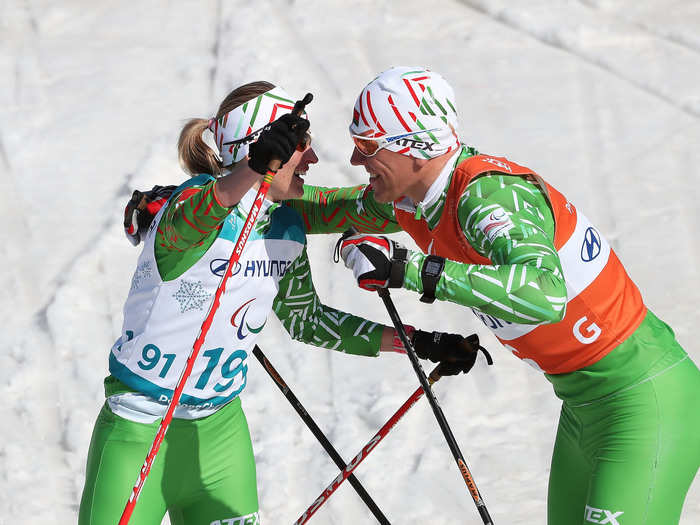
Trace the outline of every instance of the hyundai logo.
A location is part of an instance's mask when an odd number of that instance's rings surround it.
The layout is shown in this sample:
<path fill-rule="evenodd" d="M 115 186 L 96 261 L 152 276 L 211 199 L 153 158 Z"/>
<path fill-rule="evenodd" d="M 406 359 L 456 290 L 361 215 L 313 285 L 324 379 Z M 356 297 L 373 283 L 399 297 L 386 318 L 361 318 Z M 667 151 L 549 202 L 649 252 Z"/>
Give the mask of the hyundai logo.
<path fill-rule="evenodd" d="M 589 262 L 596 258 L 601 253 L 601 239 L 599 234 L 593 227 L 588 227 L 585 233 L 581 251 L 581 259 L 585 262 Z"/>
<path fill-rule="evenodd" d="M 213 274 L 217 276 L 222 277 L 224 274 L 228 265 L 229 261 L 228 259 L 213 259 L 210 263 L 210 269 Z M 236 275 L 240 269 L 240 263 L 236 261 L 236 266 L 234 267 L 234 271 L 231 275 Z"/>

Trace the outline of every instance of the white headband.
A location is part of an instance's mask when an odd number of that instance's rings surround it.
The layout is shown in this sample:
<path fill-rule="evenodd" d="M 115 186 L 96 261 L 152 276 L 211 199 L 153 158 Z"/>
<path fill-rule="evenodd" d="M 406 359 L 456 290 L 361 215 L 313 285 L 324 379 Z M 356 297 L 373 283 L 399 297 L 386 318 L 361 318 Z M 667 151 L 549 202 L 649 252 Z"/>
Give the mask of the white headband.
<path fill-rule="evenodd" d="M 250 144 L 257 139 L 264 126 L 275 120 L 284 114 L 291 112 L 294 106 L 294 100 L 279 86 L 274 88 L 240 105 L 218 119 L 210 119 L 208 127 L 213 133 L 218 150 L 222 159 L 223 166 L 228 166 L 243 159 L 248 153 Z"/>

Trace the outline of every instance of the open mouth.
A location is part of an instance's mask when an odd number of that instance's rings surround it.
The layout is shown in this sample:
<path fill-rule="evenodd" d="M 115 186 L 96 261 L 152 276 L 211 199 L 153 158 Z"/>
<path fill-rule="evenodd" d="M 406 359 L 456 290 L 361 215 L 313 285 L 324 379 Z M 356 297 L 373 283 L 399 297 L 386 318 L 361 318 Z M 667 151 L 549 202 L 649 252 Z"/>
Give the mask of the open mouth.
<path fill-rule="evenodd" d="M 302 178 L 307 175 L 307 170 L 295 170 L 294 172 L 294 176 L 296 176 L 300 178 Z"/>

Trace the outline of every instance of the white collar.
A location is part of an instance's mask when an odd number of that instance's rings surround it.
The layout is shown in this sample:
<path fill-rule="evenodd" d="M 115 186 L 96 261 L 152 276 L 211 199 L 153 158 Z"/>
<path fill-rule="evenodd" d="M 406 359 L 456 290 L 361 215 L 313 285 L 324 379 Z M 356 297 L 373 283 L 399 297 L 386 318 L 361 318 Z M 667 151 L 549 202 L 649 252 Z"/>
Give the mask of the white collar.
<path fill-rule="evenodd" d="M 413 213 L 419 208 L 424 211 L 436 203 L 439 199 L 448 182 L 450 175 L 453 171 L 462 149 L 460 146 L 452 155 L 445 164 L 438 176 L 428 189 L 422 201 L 416 204 L 408 197 L 404 197 L 396 203 L 396 208 Z"/>
<path fill-rule="evenodd" d="M 253 187 L 248 190 L 241 198 L 237 206 L 241 213 L 247 216 L 250 212 L 255 201 L 258 192 L 258 188 Z M 265 215 L 268 211 L 275 203 L 266 197 L 263 202 L 259 214 Z"/>
<path fill-rule="evenodd" d="M 426 210 L 437 202 L 446 186 L 449 178 L 456 165 L 461 149 L 462 148 L 457 148 L 453 154 L 444 165 L 439 175 L 429 188 L 424 198 L 417 206 L 419 206 L 424 210 Z"/>

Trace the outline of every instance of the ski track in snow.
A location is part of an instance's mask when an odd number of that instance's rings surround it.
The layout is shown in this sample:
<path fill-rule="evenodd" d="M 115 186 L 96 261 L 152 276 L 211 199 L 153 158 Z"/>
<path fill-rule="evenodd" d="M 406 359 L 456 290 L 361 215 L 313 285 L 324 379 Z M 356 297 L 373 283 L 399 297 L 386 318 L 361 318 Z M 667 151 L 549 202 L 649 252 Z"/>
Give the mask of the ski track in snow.
<path fill-rule="evenodd" d="M 577 59 L 599 67 L 615 77 L 625 81 L 672 106 L 696 118 L 700 117 L 700 99 L 685 100 L 676 93 L 668 92 L 661 83 L 644 79 L 644 74 L 635 74 L 634 68 L 639 69 L 633 53 L 628 58 L 629 68 L 624 68 L 603 53 L 598 53 L 588 50 L 585 45 L 576 41 L 577 31 L 595 33 L 595 39 L 588 35 L 590 42 L 620 35 L 631 37 L 637 32 L 668 41 L 670 46 L 677 46 L 676 52 L 683 49 L 691 52 L 700 63 L 700 56 L 694 46 L 672 42 L 668 38 L 660 36 L 644 27 L 624 21 L 613 28 L 610 35 L 606 33 L 608 15 L 602 14 L 586 25 L 586 13 L 568 13 L 564 18 L 553 17 L 548 21 L 546 16 L 539 17 L 532 2 L 521 3 L 522 9 L 512 9 L 513 2 L 481 0 L 458 0 L 465 5 L 503 24 L 564 52 L 574 55 Z M 540 0 L 538 7 L 546 7 L 546 0 Z M 602 27 L 597 27 L 600 22 Z"/>
<path fill-rule="evenodd" d="M 2 305 L 10 324 L 0 357 L 0 390 L 11 402 L 0 410 L 8 429 L 0 449 L 0 525 L 31 522 L 75 523 L 91 429 L 103 398 L 101 383 L 109 348 L 121 325 L 121 309 L 137 254 L 121 233 L 121 210 L 132 189 L 182 181 L 173 149 L 183 119 L 207 114 L 234 85 L 256 79 L 278 80 L 291 93 L 315 93 L 311 115 L 321 164 L 310 171 L 309 183 L 347 186 L 364 180 L 363 170 L 348 166 L 347 117 L 360 87 L 388 65 L 422 63 L 444 74 L 455 86 L 466 132 L 529 163 L 559 184 L 608 236 L 654 309 L 664 313 L 697 362 L 700 354 L 693 338 L 698 290 L 679 302 L 669 291 L 700 283 L 696 266 L 677 263 L 700 258 L 698 193 L 687 188 L 686 179 L 697 180 L 700 98 L 697 92 L 700 50 L 693 23 L 668 26 L 647 21 L 654 8 L 629 10 L 614 3 L 578 0 L 538 18 L 543 2 L 515 4 L 501 0 L 461 0 L 425 13 L 421 3 L 409 1 L 400 12 L 387 2 L 362 3 L 354 10 L 319 0 L 232 4 L 214 0 L 184 3 L 175 14 L 165 1 L 148 8 L 115 4 L 89 10 L 74 2 L 37 13 L 38 3 L 18 2 L 7 10 L 16 27 L 1 44 L 0 67 L 13 88 L 0 92 L 0 162 L 14 178 L 3 181 L 4 261 L 10 272 L 3 280 L 17 302 Z M 469 378 L 444 378 L 434 389 L 495 522 L 521 525 L 544 522 L 547 471 L 559 405 L 542 377 L 505 353 L 477 321 L 452 304 L 430 310 L 405 291 L 392 292 L 403 321 L 420 328 L 479 333 L 497 361 L 492 370 L 479 363 Z M 258 343 L 347 463 L 417 387 L 406 357 L 354 358 L 291 342 L 277 321 L 271 318 Z M 423 397 L 354 473 L 393 523 L 422 523 L 440 515 L 440 523 L 481 523 L 428 406 Z M 243 398 L 256 452 L 263 523 L 287 523 L 295 520 L 337 474 L 338 470 L 255 359 L 250 359 L 249 383 Z M 540 118 L 542 93 L 534 94 L 532 107 L 507 88 L 493 43 L 524 47 L 520 59 L 537 74 L 548 75 L 546 60 L 561 68 L 561 85 L 551 91 L 553 101 L 575 100 L 556 117 L 542 112 L 543 128 L 521 138 L 519 124 Z M 354 289 L 343 266 L 326 262 L 335 239 L 317 236 L 308 242 L 317 291 L 324 303 L 389 324 L 379 298 Z M 318 512 L 311 523 L 374 523 L 373 517 L 346 482 Z M 61 175 L 70 189 L 88 183 L 98 202 L 110 203 L 109 210 L 89 207 L 87 220 L 72 212 L 79 199 L 32 193 L 32 185 L 54 180 Z M 145 42 L 110 65 L 142 79 L 143 91 L 133 94 L 120 78 L 99 79 L 110 72 L 99 61 L 123 51 L 115 27 L 132 27 L 134 41 Z M 50 208 L 72 234 L 69 245 L 51 253 L 36 247 L 54 242 L 41 227 L 39 210 Z M 39 147 L 48 159 L 90 159 L 59 171 L 27 154 L 26 144 Z M 90 96 L 108 95 L 97 108 L 79 103 L 67 95 L 87 81 L 95 86 Z M 700 486 L 689 492 L 681 525 L 700 521 Z M 579 173 L 595 178 L 596 185 L 563 178 L 570 153 L 576 160 Z M 472 71 L 481 66 L 480 53 L 494 61 L 477 84 L 456 60 L 461 56 Z M 661 276 L 645 261 L 651 236 L 656 265 L 675 269 Z M 640 41 L 653 50 L 644 69 L 635 61 Z M 104 184 L 92 170 L 107 163 L 116 177 Z M 77 32 L 78 62 L 67 60 L 72 30 Z M 655 198 L 658 173 L 673 200 Z M 114 118 L 113 112 L 129 116 L 129 129 L 123 120 L 103 128 L 97 124 Z M 105 163 L 101 137 L 108 136 L 115 152 Z M 93 155 L 79 157 L 72 148 L 77 137 Z M 94 65 L 84 35 L 94 35 Z M 163 122 L 155 122 L 156 113 L 171 113 Z M 26 202 L 38 213 L 25 218 Z M 144 60 L 159 56 L 157 69 Z M 568 140 L 582 148 L 568 153 Z M 22 264 L 42 254 L 41 263 Z M 163 38 L 152 37 L 156 25 Z M 506 120 L 520 110 L 520 119 Z"/>
<path fill-rule="evenodd" d="M 631 14 L 624 8 L 613 11 L 613 7 L 621 7 L 617 3 L 610 6 L 602 6 L 601 3 L 594 0 L 577 0 L 583 5 L 589 8 L 610 14 L 613 17 L 625 21 L 650 34 L 686 48 L 693 51 L 700 53 L 700 41 L 695 34 L 695 40 L 690 36 L 685 34 L 662 29 L 658 25 L 658 19 L 652 23 L 646 22 Z"/>

